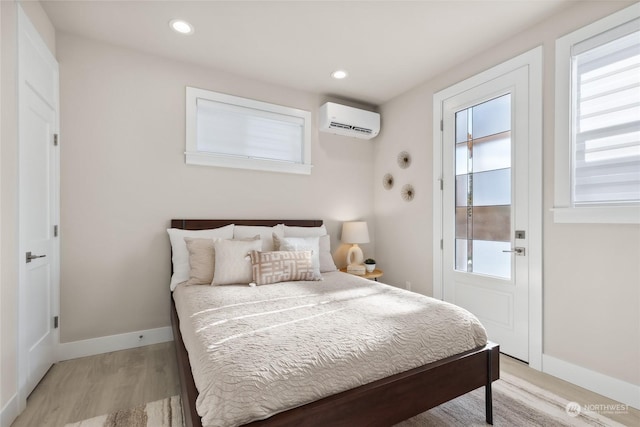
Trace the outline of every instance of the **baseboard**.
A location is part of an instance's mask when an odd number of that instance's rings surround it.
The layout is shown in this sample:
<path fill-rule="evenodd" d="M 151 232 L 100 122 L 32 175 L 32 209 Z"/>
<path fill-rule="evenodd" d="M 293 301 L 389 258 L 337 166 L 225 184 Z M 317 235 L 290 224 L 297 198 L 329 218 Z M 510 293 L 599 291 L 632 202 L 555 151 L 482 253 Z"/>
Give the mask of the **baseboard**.
<path fill-rule="evenodd" d="M 0 427 L 10 427 L 14 420 L 18 417 L 19 413 L 18 406 L 18 398 L 17 394 L 14 394 L 5 405 L 1 410 L 0 417 Z"/>
<path fill-rule="evenodd" d="M 90 339 L 58 344 L 57 360 L 61 361 L 110 352 L 134 348 L 173 340 L 173 335 L 171 327 L 164 327 L 160 328 L 139 331 Z"/>
<path fill-rule="evenodd" d="M 543 372 L 554 376 L 604 396 L 640 410 L 640 385 L 632 384 L 570 363 L 545 354 L 543 354 Z M 597 404 L 602 402 L 591 402 Z"/>

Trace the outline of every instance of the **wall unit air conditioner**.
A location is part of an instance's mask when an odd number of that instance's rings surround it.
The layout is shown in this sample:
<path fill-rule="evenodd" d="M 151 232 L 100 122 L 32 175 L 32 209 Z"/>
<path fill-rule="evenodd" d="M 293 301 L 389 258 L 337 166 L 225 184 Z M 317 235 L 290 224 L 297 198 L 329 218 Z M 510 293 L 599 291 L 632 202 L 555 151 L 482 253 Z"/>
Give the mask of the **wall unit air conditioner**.
<path fill-rule="evenodd" d="M 350 136 L 363 139 L 370 139 L 378 135 L 380 128 L 380 114 L 330 102 L 328 102 L 321 106 L 320 111 L 319 130 L 325 132 L 342 135 Z"/>

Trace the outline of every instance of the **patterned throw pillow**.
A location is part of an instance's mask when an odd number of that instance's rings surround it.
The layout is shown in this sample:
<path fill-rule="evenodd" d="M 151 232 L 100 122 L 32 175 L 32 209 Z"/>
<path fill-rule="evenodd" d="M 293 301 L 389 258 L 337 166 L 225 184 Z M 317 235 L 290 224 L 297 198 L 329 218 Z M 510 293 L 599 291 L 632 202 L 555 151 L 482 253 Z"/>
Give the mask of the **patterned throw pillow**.
<path fill-rule="evenodd" d="M 312 251 L 312 260 L 314 272 L 314 280 L 322 280 L 320 268 L 319 247 L 319 237 L 316 236 L 312 237 L 298 237 L 280 238 L 274 232 L 273 237 L 275 251 Z"/>
<path fill-rule="evenodd" d="M 317 280 L 312 260 L 312 251 L 276 251 L 270 252 L 250 251 L 253 275 L 253 281 L 258 285 L 262 285 L 288 281 L 306 281 Z"/>

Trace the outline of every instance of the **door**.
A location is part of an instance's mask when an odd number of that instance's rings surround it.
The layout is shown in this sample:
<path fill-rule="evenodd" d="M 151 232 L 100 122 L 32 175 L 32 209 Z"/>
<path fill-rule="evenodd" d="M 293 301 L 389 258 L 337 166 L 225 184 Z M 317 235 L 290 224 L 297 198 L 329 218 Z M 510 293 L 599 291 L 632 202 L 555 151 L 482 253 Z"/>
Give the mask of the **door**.
<path fill-rule="evenodd" d="M 18 328 L 20 357 L 19 362 L 20 394 L 25 399 L 45 374 L 55 360 L 57 316 L 58 262 L 57 228 L 58 206 L 58 170 L 57 131 L 58 71 L 57 64 L 22 10 L 19 8 L 19 37 L 18 41 L 19 59 L 18 77 L 19 129 L 18 137 L 19 155 L 19 248 L 20 252 L 19 287 L 19 319 Z"/>
<path fill-rule="evenodd" d="M 442 175 L 444 183 L 442 197 L 442 245 L 443 299 L 465 308 L 475 314 L 487 329 L 490 340 L 499 343 L 502 352 L 528 362 L 529 348 L 529 294 L 528 230 L 529 192 L 528 171 L 528 67 L 521 67 L 510 72 L 466 90 L 444 100 L 442 114 Z"/>

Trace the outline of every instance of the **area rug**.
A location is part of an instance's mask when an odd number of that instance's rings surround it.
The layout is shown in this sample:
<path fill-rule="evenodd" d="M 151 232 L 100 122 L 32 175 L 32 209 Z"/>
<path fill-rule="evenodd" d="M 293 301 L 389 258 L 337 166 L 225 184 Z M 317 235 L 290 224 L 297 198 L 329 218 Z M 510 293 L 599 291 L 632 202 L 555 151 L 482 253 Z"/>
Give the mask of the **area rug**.
<path fill-rule="evenodd" d="M 498 426 L 552 426 L 557 427 L 592 426 L 625 427 L 598 413 L 581 410 L 576 411 L 574 406 L 567 407 L 571 402 L 517 377 L 501 372 L 501 379 L 493 383 L 493 425 Z M 395 427 L 415 427 L 486 426 L 485 417 L 485 391 L 482 387 L 396 425 Z"/>
<path fill-rule="evenodd" d="M 545 426 L 572 427 L 579 426 L 624 427 L 598 413 L 566 408 L 571 402 L 521 379 L 505 373 L 501 373 L 501 379 L 493 384 L 493 403 L 494 425 L 514 427 L 525 426 Z M 113 413 L 66 425 L 65 427 L 183 427 L 180 397 L 174 396 L 165 399 L 138 406 L 129 410 L 119 411 Z M 485 410 L 484 387 L 418 415 L 395 426 L 396 427 L 418 427 L 485 426 Z"/>
<path fill-rule="evenodd" d="M 179 396 L 173 396 L 164 399 L 137 406 L 133 408 L 126 410 L 117 411 L 107 415 L 103 415 L 74 423 L 68 424 L 64 427 L 183 427 L 183 421 L 181 405 L 181 401 Z"/>

